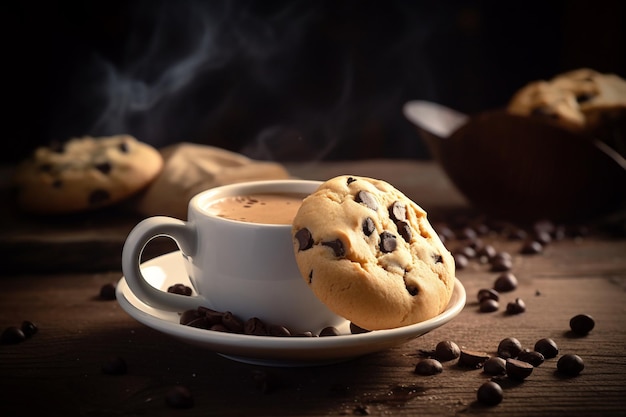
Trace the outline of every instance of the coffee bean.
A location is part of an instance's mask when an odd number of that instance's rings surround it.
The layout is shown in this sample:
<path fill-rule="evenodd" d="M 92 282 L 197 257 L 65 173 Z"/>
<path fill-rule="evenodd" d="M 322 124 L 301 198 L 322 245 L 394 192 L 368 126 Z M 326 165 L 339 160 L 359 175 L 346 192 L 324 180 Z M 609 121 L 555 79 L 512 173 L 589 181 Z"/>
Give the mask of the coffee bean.
<path fill-rule="evenodd" d="M 503 358 L 496 356 L 490 358 L 483 364 L 483 372 L 489 375 L 501 375 L 505 374 L 506 370 L 506 362 Z"/>
<path fill-rule="evenodd" d="M 127 373 L 127 365 L 124 359 L 118 356 L 114 356 L 109 358 L 103 363 L 101 368 L 103 373 L 109 375 L 122 375 Z"/>
<path fill-rule="evenodd" d="M 26 320 L 24 321 L 23 321 L 20 327 L 26 338 L 30 338 L 31 337 L 38 332 L 38 328 L 33 322 Z"/>
<path fill-rule="evenodd" d="M 378 208 L 378 204 L 374 196 L 370 193 L 366 191 L 362 190 L 357 193 L 355 200 L 356 201 L 363 204 L 372 210 L 376 211 Z"/>
<path fill-rule="evenodd" d="M 103 285 L 102 285 L 100 289 L 99 296 L 100 299 L 105 300 L 115 300 L 116 298 L 116 283 L 107 283 Z"/>
<path fill-rule="evenodd" d="M 469 227 L 463 227 L 457 234 L 458 238 L 464 240 L 472 240 L 477 238 L 477 234 L 475 230 L 473 228 Z"/>
<path fill-rule="evenodd" d="M 244 334 L 251 335 L 263 336 L 268 335 L 267 327 L 266 327 L 265 323 L 258 318 L 254 317 L 247 320 L 244 326 Z"/>
<path fill-rule="evenodd" d="M 545 358 L 540 352 L 524 350 L 524 351 L 520 352 L 517 359 L 528 363 L 535 367 L 539 366 L 544 362 Z"/>
<path fill-rule="evenodd" d="M 543 250 L 543 245 L 538 241 L 534 240 L 530 240 L 525 242 L 522 246 L 520 250 L 520 253 L 528 255 L 537 254 L 541 253 Z"/>
<path fill-rule="evenodd" d="M 343 257 L 345 254 L 345 249 L 341 240 L 337 239 L 333 241 L 322 242 L 321 244 L 324 246 L 330 247 L 334 252 L 335 257 Z"/>
<path fill-rule="evenodd" d="M 352 322 L 350 322 L 350 330 L 351 334 L 357 334 L 366 333 L 370 332 L 370 331 L 361 327 L 357 325 Z"/>
<path fill-rule="evenodd" d="M 458 253 L 454 253 L 453 256 L 455 263 L 456 269 L 462 269 L 466 268 L 469 264 L 469 260 L 465 255 Z"/>
<path fill-rule="evenodd" d="M 379 245 L 381 252 L 386 253 L 391 253 L 396 249 L 397 245 L 396 236 L 386 231 L 383 231 L 380 236 L 381 240 Z"/>
<path fill-rule="evenodd" d="M 479 310 L 480 312 L 489 313 L 497 311 L 499 308 L 499 302 L 495 300 L 486 298 L 488 299 L 482 299 L 484 300 L 479 303 Z"/>
<path fill-rule="evenodd" d="M 462 367 L 477 369 L 482 367 L 484 363 L 488 360 L 490 356 L 484 352 L 473 351 L 467 350 L 462 349 L 459 356 L 458 365 Z"/>
<path fill-rule="evenodd" d="M 477 401 L 483 404 L 490 406 L 494 406 L 500 403 L 503 399 L 503 391 L 501 387 L 496 383 L 492 381 L 489 381 L 482 384 L 479 388 L 477 392 Z"/>
<path fill-rule="evenodd" d="M 438 360 L 430 358 L 426 358 L 428 359 L 423 359 L 418 362 L 415 367 L 414 373 L 425 376 L 429 376 L 441 373 L 443 370 L 443 366 Z"/>
<path fill-rule="evenodd" d="M 569 325 L 571 329 L 575 334 L 583 336 L 588 334 L 595 326 L 595 322 L 592 316 L 585 314 L 578 314 L 570 319 Z"/>
<path fill-rule="evenodd" d="M 550 233 L 546 231 L 540 230 L 542 231 L 536 231 L 534 235 L 534 240 L 538 242 L 542 245 L 545 246 L 552 242 L 552 237 Z"/>
<path fill-rule="evenodd" d="M 298 242 L 298 250 L 301 251 L 307 250 L 313 246 L 313 241 L 312 236 L 309 230 L 305 228 L 299 230 L 295 233 L 295 237 Z"/>
<path fill-rule="evenodd" d="M 303 331 L 305 332 L 301 332 L 294 335 L 296 337 L 315 337 L 315 335 L 310 331 Z"/>
<path fill-rule="evenodd" d="M 204 316 L 209 323 L 214 324 L 222 324 L 225 314 L 226 313 L 221 312 L 205 307 L 200 306 L 198 309 L 198 313 Z M 231 325 L 238 327 L 244 325 L 237 319 L 238 323 L 234 323 Z M 227 319 L 232 321 L 237 318 L 232 317 L 232 312 Z"/>
<path fill-rule="evenodd" d="M 182 295 L 187 296 L 191 296 L 192 292 L 191 288 L 181 283 L 177 283 L 168 287 L 167 292 L 170 293 Z"/>
<path fill-rule="evenodd" d="M 485 245 L 478 249 L 476 254 L 479 259 L 484 263 L 489 262 L 496 254 L 496 249 L 491 245 Z"/>
<path fill-rule="evenodd" d="M 202 329 L 209 330 L 212 326 L 212 324 L 207 321 L 206 317 L 202 316 L 200 316 L 194 319 L 193 319 L 186 323 L 187 326 Z"/>
<path fill-rule="evenodd" d="M 460 356 L 460 349 L 458 345 L 452 341 L 442 341 L 436 344 L 435 351 L 435 357 L 440 361 L 444 362 L 456 359 Z"/>
<path fill-rule="evenodd" d="M 513 337 L 509 337 L 501 340 L 498 346 L 497 351 L 498 356 L 504 359 L 513 358 L 517 357 L 517 356 L 522 350 L 522 346 L 519 340 Z"/>
<path fill-rule="evenodd" d="M 339 330 L 337 328 L 331 326 L 323 328 L 319 335 L 321 337 L 333 336 L 337 336 L 341 334 Z"/>
<path fill-rule="evenodd" d="M 557 362 L 557 368 L 558 372 L 568 376 L 577 376 L 584 368 L 584 362 L 580 356 L 573 354 L 566 354 L 561 356 Z"/>
<path fill-rule="evenodd" d="M 520 228 L 515 228 L 512 230 L 508 231 L 507 236 L 508 240 L 521 240 L 526 239 L 527 235 L 526 231 Z"/>
<path fill-rule="evenodd" d="M 491 271 L 494 272 L 502 272 L 511 270 L 513 265 L 512 260 L 512 259 L 502 257 L 498 257 L 497 255 L 493 258 L 492 258 L 490 262 L 491 266 Z"/>
<path fill-rule="evenodd" d="M 268 325 L 267 328 L 268 333 L 270 336 L 283 337 L 287 337 L 291 336 L 291 333 L 289 329 L 284 326 L 276 325 Z"/>
<path fill-rule="evenodd" d="M 244 333 L 244 323 L 230 311 L 226 311 L 223 315 L 221 320 L 221 324 L 231 331 L 235 333 Z"/>
<path fill-rule="evenodd" d="M 512 291 L 516 289 L 518 285 L 518 281 L 516 277 L 513 273 L 509 272 L 504 272 L 496 278 L 493 288 L 500 293 L 504 292 L 508 292 Z"/>
<path fill-rule="evenodd" d="M 168 406 L 177 409 L 185 409 L 192 408 L 194 404 L 194 400 L 193 396 L 191 392 L 187 387 L 179 385 L 172 388 L 168 390 L 165 396 L 165 401 Z"/>
<path fill-rule="evenodd" d="M 20 328 L 14 326 L 10 326 L 5 329 L 0 336 L 0 344 L 16 344 L 22 342 L 27 339 L 24 333 Z"/>
<path fill-rule="evenodd" d="M 506 312 L 507 314 L 512 315 L 520 314 L 526 311 L 526 306 L 524 302 L 521 298 L 516 298 L 515 301 L 507 303 Z"/>
<path fill-rule="evenodd" d="M 179 323 L 183 325 L 186 325 L 194 320 L 199 318 L 200 317 L 200 313 L 195 309 L 185 310 L 180 316 L 179 319 Z"/>
<path fill-rule="evenodd" d="M 534 346 L 534 350 L 542 354 L 545 359 L 550 359 L 556 357 L 559 351 L 557 344 L 552 339 L 548 338 L 542 338 L 536 342 Z"/>
<path fill-rule="evenodd" d="M 532 374 L 534 367 L 530 363 L 515 359 L 510 358 L 506 360 L 506 372 L 508 377 L 512 379 L 521 380 L 525 379 Z"/>
<path fill-rule="evenodd" d="M 485 288 L 478 290 L 477 297 L 479 303 L 486 299 L 490 299 L 492 300 L 499 301 L 499 294 L 496 290 L 492 289 Z"/>

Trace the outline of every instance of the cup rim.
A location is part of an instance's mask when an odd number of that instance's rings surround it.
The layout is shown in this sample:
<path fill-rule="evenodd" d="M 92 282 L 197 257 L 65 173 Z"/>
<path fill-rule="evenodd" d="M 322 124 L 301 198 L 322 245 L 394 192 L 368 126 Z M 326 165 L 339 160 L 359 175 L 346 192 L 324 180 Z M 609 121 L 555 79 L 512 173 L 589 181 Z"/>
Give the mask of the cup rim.
<path fill-rule="evenodd" d="M 283 179 L 281 180 L 259 180 L 247 181 L 223 185 L 208 189 L 198 193 L 189 202 L 188 208 L 190 219 L 192 210 L 201 216 L 222 221 L 236 224 L 242 226 L 251 226 L 276 227 L 278 228 L 287 227 L 291 228 L 291 224 L 274 224 L 254 222 L 246 222 L 220 217 L 208 211 L 204 208 L 209 201 L 213 201 L 225 197 L 246 194 L 270 192 L 271 193 L 300 193 L 311 194 L 324 182 L 316 180 Z"/>

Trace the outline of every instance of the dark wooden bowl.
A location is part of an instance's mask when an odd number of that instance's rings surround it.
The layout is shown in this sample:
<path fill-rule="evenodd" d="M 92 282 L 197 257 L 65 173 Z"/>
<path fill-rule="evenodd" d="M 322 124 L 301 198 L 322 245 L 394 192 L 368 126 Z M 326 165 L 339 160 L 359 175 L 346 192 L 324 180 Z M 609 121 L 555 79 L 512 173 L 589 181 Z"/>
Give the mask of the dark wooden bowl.
<path fill-rule="evenodd" d="M 502 110 L 487 111 L 470 117 L 434 103 L 413 100 L 405 105 L 404 114 L 416 127 L 437 161 L 455 185 L 476 208 L 491 216 L 526 222 L 547 218 L 559 222 L 578 222 L 596 219 L 623 208 L 626 201 L 626 159 L 601 141 L 563 129 L 549 122 L 510 114 Z"/>

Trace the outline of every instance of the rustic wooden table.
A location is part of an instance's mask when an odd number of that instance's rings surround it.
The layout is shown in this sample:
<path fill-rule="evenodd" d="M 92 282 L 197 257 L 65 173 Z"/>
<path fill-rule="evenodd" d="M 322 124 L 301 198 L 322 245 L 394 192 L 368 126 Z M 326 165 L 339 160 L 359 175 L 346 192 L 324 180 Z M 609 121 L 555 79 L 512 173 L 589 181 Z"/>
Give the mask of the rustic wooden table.
<path fill-rule="evenodd" d="M 453 321 L 423 336 L 387 350 L 331 365 L 293 368 L 257 366 L 233 361 L 203 348 L 187 344 L 134 321 L 116 302 L 99 299 L 101 286 L 120 280 L 119 256 L 125 236 L 138 219 L 118 213 L 54 224 L 20 218 L 6 220 L 0 236 L 6 267 L 0 274 L 0 329 L 20 325 L 25 319 L 38 325 L 38 333 L 18 344 L 0 344 L 0 416 L 17 416 L 38 414 L 70 416 L 146 415 L 287 416 L 379 415 L 428 416 L 477 415 L 528 416 L 622 416 L 626 411 L 626 239 L 593 233 L 551 242 L 540 255 L 520 255 L 521 242 L 493 233 L 481 238 L 513 256 L 513 272 L 520 282 L 517 290 L 503 294 L 499 311 L 481 314 L 475 296 L 479 289 L 492 286 L 497 273 L 475 260 L 456 274 L 467 291 L 466 307 Z M 422 377 L 413 372 L 422 351 L 432 350 L 439 341 L 452 340 L 463 348 L 495 354 L 500 340 L 515 336 L 529 350 L 541 338 L 552 338 L 560 349 L 558 357 L 547 360 L 522 382 L 500 377 L 505 399 L 493 408 L 476 402 L 477 387 L 491 378 L 481 370 L 459 367 L 456 361 L 444 362 L 442 374 Z M 472 214 L 468 205 L 437 166 L 429 162 L 399 161 L 364 161 L 288 165 L 292 173 L 301 178 L 324 179 L 340 174 L 366 175 L 388 180 L 426 208 L 433 222 Z M 564 377 L 556 371 L 557 358 L 566 353 L 574 353 L 584 359 L 585 368 L 577 377 Z M 174 411 L 165 401 L 166 394 L 175 386 L 188 387 L 194 398 L 193 408 Z M 585 337 L 573 337 L 569 329 L 569 319 L 580 312 L 594 316 L 597 326 Z M 129 369 L 122 375 L 108 375 L 101 370 L 113 355 L 124 359 Z M 504 315 L 504 305 L 518 297 L 524 300 L 528 310 L 518 315 Z M 461 243 L 454 239 L 447 244 L 452 251 Z"/>

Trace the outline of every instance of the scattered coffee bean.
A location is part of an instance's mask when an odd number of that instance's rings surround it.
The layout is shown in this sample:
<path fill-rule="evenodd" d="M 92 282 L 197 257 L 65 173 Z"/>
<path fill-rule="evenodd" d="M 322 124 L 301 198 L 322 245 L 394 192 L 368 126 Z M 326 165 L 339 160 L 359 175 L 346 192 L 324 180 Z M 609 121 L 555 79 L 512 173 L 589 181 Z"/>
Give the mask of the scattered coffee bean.
<path fill-rule="evenodd" d="M 542 338 L 535 343 L 534 350 L 542 354 L 545 359 L 550 359 L 556 357 L 559 351 L 557 344 L 552 339 L 548 338 Z"/>
<path fill-rule="evenodd" d="M 534 240 L 538 242 L 542 245 L 545 246 L 551 243 L 552 241 L 552 237 L 550 233 L 546 231 L 540 230 L 542 231 L 536 231 L 534 235 Z"/>
<path fill-rule="evenodd" d="M 513 262 L 512 257 L 506 252 L 500 252 L 495 255 L 490 261 L 491 267 L 491 271 L 496 272 L 503 272 L 512 270 Z"/>
<path fill-rule="evenodd" d="M 268 325 L 267 327 L 268 335 L 272 336 L 281 337 L 287 337 L 291 336 L 291 332 L 289 329 L 284 326 L 276 325 Z"/>
<path fill-rule="evenodd" d="M 462 240 L 473 240 L 477 238 L 477 233 L 473 228 L 469 227 L 464 227 L 457 233 L 457 237 Z"/>
<path fill-rule="evenodd" d="M 105 300 L 115 300 L 116 298 L 116 283 L 107 283 L 103 285 L 102 285 L 100 289 L 99 296 L 100 299 Z"/>
<path fill-rule="evenodd" d="M 503 399 L 503 391 L 501 387 L 496 383 L 492 381 L 489 381 L 482 384 L 479 388 L 477 392 L 477 401 L 485 405 L 492 406 L 498 405 Z"/>
<path fill-rule="evenodd" d="M 357 334 L 366 333 L 370 332 L 370 331 L 361 327 L 357 325 L 352 322 L 350 322 L 350 330 L 351 334 Z"/>
<path fill-rule="evenodd" d="M 492 289 L 485 288 L 478 290 L 477 297 L 479 303 L 486 299 L 491 299 L 497 301 L 499 301 L 499 294 L 496 290 Z"/>
<path fill-rule="evenodd" d="M 499 309 L 499 305 L 498 301 L 491 299 L 484 299 L 479 305 L 479 311 L 482 312 L 488 313 L 497 311 Z"/>
<path fill-rule="evenodd" d="M 498 346 L 497 351 L 498 356 L 504 359 L 513 358 L 517 357 L 522 350 L 522 346 L 519 340 L 513 337 L 509 337 L 501 340 Z"/>
<path fill-rule="evenodd" d="M 584 362 L 580 356 L 573 354 L 566 354 L 561 356 L 557 362 L 557 368 L 558 372 L 568 376 L 577 376 L 584 368 Z"/>
<path fill-rule="evenodd" d="M 254 317 L 247 320 L 244 326 L 244 334 L 251 335 L 263 336 L 268 335 L 267 327 L 259 318 Z"/>
<path fill-rule="evenodd" d="M 205 316 L 200 316 L 194 319 L 193 319 L 186 324 L 187 326 L 206 330 L 210 329 L 213 325 L 209 323 Z"/>
<path fill-rule="evenodd" d="M 337 336 L 341 334 L 340 333 L 338 329 L 334 327 L 330 326 L 323 329 L 322 330 L 319 335 L 321 337 L 333 336 Z"/>
<path fill-rule="evenodd" d="M 526 350 L 522 350 L 524 351 L 520 352 L 516 359 L 526 362 L 530 364 L 535 367 L 539 366 L 543 363 L 545 359 L 543 355 L 539 352 Z"/>
<path fill-rule="evenodd" d="M 310 331 L 305 331 L 303 332 L 302 332 L 295 334 L 295 337 L 315 337 L 315 335 Z"/>
<path fill-rule="evenodd" d="M 520 298 L 516 298 L 515 301 L 507 303 L 506 312 L 507 314 L 512 315 L 520 314 L 525 312 L 526 310 L 526 306 L 524 301 Z"/>
<path fill-rule="evenodd" d="M 103 363 L 101 368 L 103 373 L 109 375 L 122 375 L 127 373 L 127 365 L 124 359 L 118 356 L 114 356 L 109 358 Z"/>
<path fill-rule="evenodd" d="M 244 333 L 244 323 L 230 311 L 225 311 L 221 319 L 221 324 L 225 326 L 229 330 L 235 333 Z"/>
<path fill-rule="evenodd" d="M 194 320 L 198 319 L 200 317 L 200 313 L 195 309 L 185 310 L 180 316 L 179 319 L 179 323 L 183 325 L 187 325 Z"/>
<path fill-rule="evenodd" d="M 569 325 L 573 333 L 583 336 L 588 334 L 595 326 L 595 322 L 592 316 L 585 314 L 578 314 L 570 319 Z"/>
<path fill-rule="evenodd" d="M 504 292 L 508 292 L 512 291 L 516 289 L 518 285 L 518 281 L 516 277 L 513 273 L 507 271 L 498 276 L 495 281 L 493 288 L 500 293 Z"/>
<path fill-rule="evenodd" d="M 512 379 L 519 380 L 523 380 L 532 374 L 534 367 L 530 363 L 515 359 L 511 358 L 506 359 L 506 372 L 508 377 Z"/>
<path fill-rule="evenodd" d="M 435 351 L 435 355 L 436 359 L 442 362 L 446 362 L 451 360 L 456 359 L 460 356 L 460 349 L 456 343 L 452 341 L 442 341 L 436 344 Z"/>
<path fill-rule="evenodd" d="M 496 356 L 490 358 L 483 364 L 483 372 L 489 375 L 502 375 L 506 373 L 506 362 L 503 358 Z"/>
<path fill-rule="evenodd" d="M 468 260 L 476 257 L 476 250 L 470 246 L 465 246 L 460 248 L 455 251 L 455 254 L 465 256 Z"/>
<path fill-rule="evenodd" d="M 469 259 L 464 255 L 460 253 L 454 253 L 453 256 L 455 263 L 456 269 L 460 269 L 458 270 L 465 269 L 469 264 Z"/>
<path fill-rule="evenodd" d="M 512 230 L 508 231 L 507 235 L 506 237 L 510 240 L 522 240 L 526 238 L 527 236 L 527 232 L 523 229 L 519 228 L 515 228 Z"/>
<path fill-rule="evenodd" d="M 187 387 L 179 385 L 172 388 L 168 390 L 165 396 L 165 401 L 168 406 L 177 409 L 185 409 L 192 408 L 194 404 L 194 399 L 191 392 Z"/>
<path fill-rule="evenodd" d="M 520 253 L 527 255 L 538 254 L 542 252 L 543 250 L 543 244 L 538 241 L 534 240 L 530 240 L 525 242 L 522 246 L 520 250 Z"/>
<path fill-rule="evenodd" d="M 15 344 L 25 341 L 26 337 L 23 331 L 19 328 L 15 326 L 9 326 L 4 330 L 0 336 L 0 344 Z"/>
<path fill-rule="evenodd" d="M 488 360 L 490 356 L 484 352 L 473 351 L 461 349 L 460 356 L 459 355 L 458 365 L 462 367 L 477 369 L 482 367 L 484 363 Z"/>
<path fill-rule="evenodd" d="M 497 253 L 495 248 L 491 245 L 488 244 L 483 246 L 478 250 L 477 251 L 477 257 L 482 261 L 480 262 L 486 263 L 490 261 L 496 254 Z"/>
<path fill-rule="evenodd" d="M 24 321 L 23 321 L 20 328 L 24 334 L 26 338 L 30 338 L 31 337 L 38 332 L 38 328 L 33 322 L 26 320 Z"/>
<path fill-rule="evenodd" d="M 186 296 L 191 296 L 192 292 L 191 288 L 181 283 L 177 283 L 170 286 L 168 287 L 167 292 Z"/>
<path fill-rule="evenodd" d="M 441 373 L 443 370 L 443 366 L 438 360 L 430 358 L 426 358 L 428 359 L 423 359 L 418 362 L 415 367 L 414 373 L 425 376 L 429 376 Z"/>

